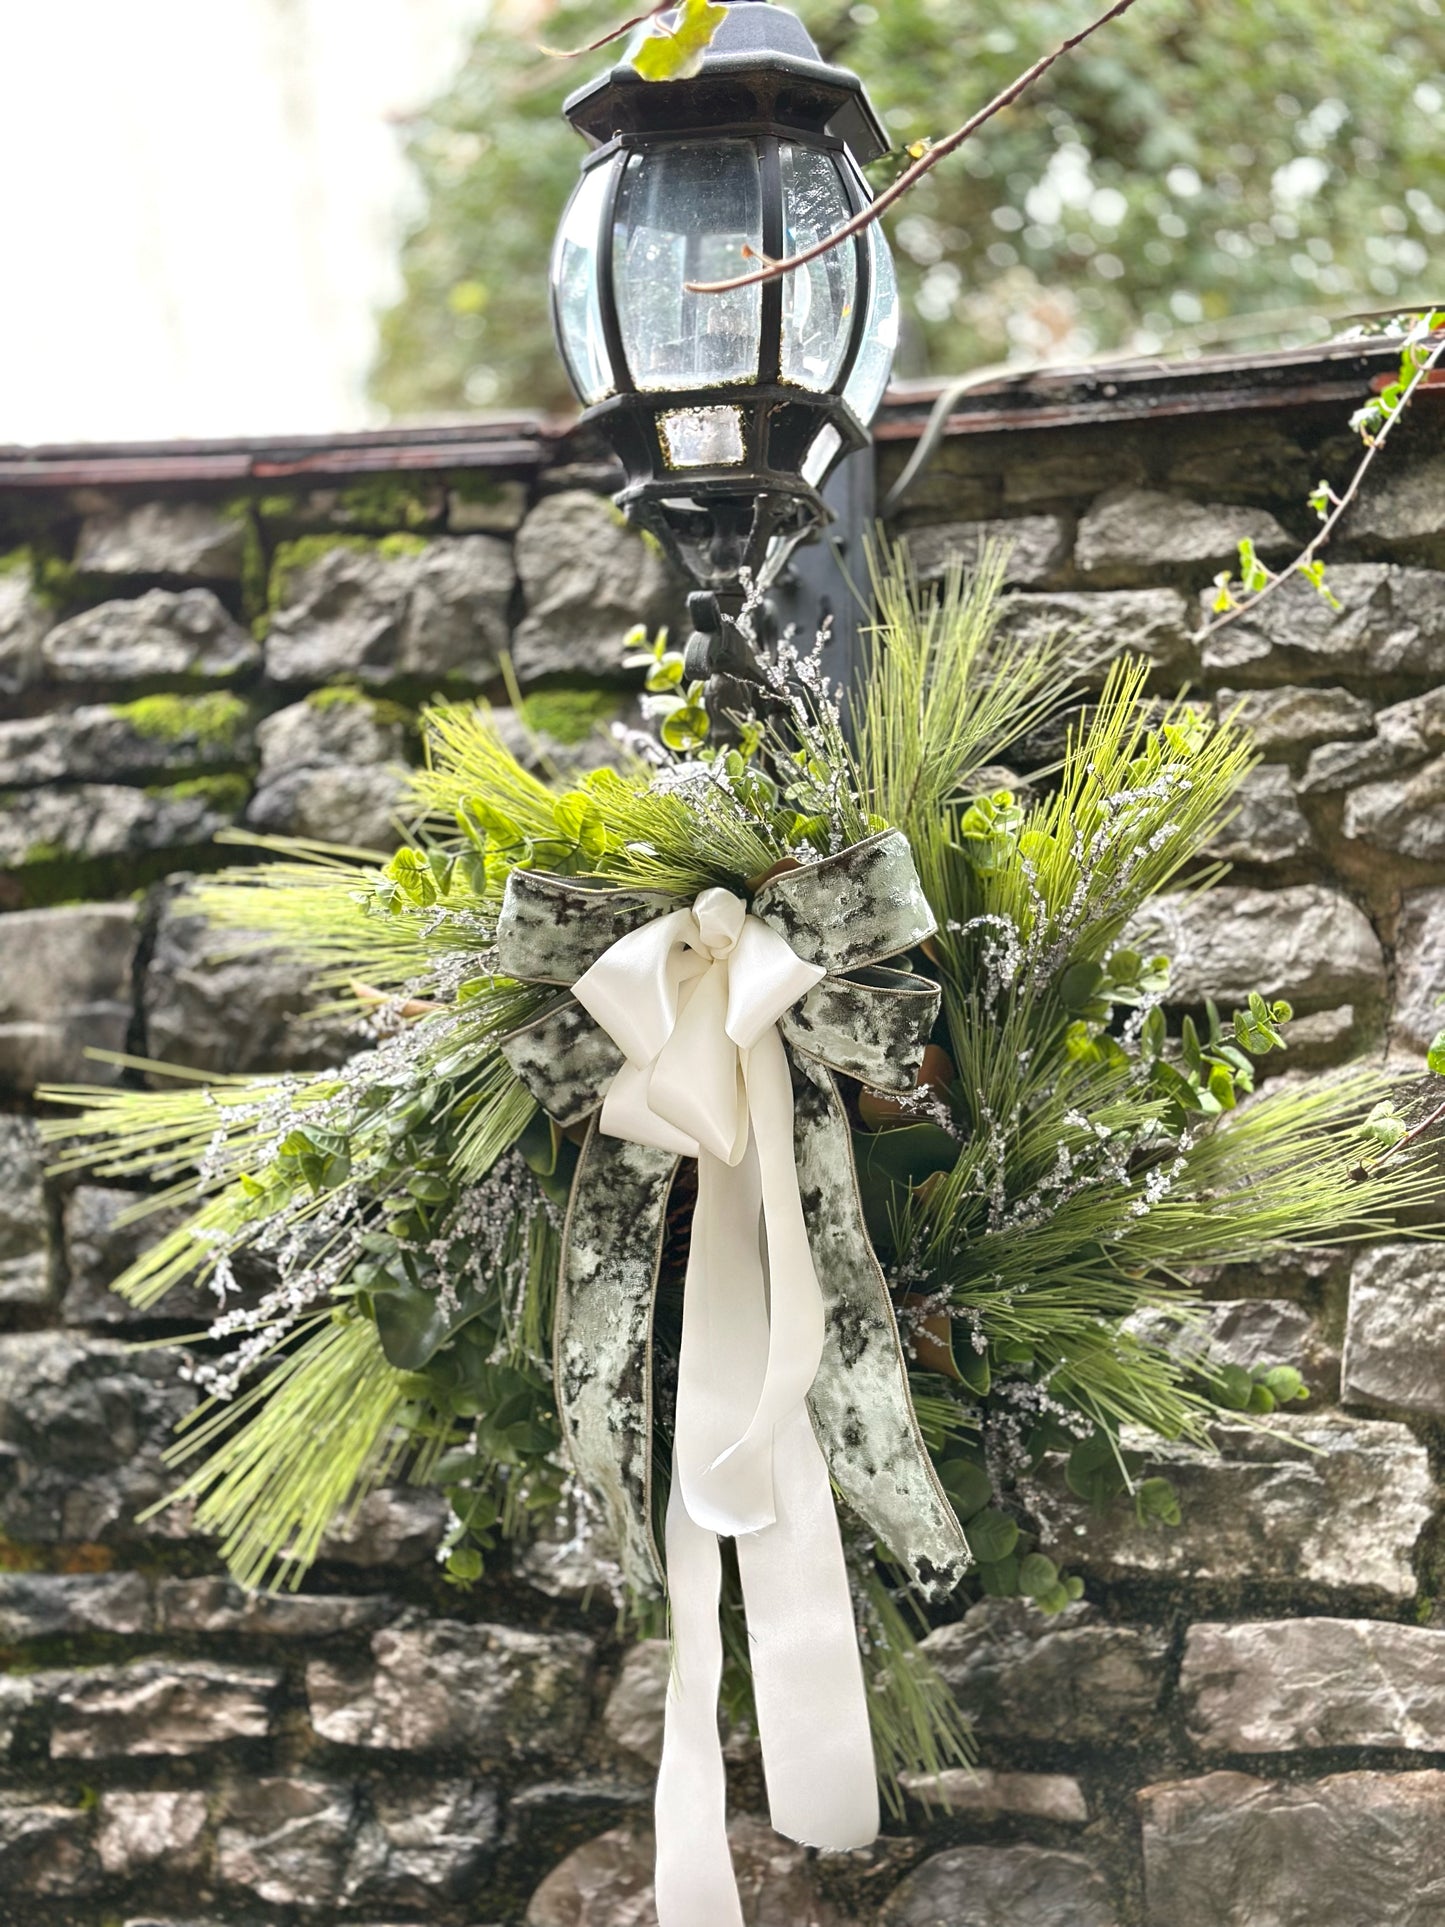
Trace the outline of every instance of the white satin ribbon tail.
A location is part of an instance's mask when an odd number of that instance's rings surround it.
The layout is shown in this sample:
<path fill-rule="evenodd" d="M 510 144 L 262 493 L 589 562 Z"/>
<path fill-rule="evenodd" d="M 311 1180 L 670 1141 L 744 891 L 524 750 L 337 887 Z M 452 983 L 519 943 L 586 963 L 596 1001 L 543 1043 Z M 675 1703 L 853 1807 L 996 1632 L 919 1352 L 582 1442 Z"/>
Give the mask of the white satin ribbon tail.
<path fill-rule="evenodd" d="M 725 890 L 708 890 L 696 902 L 618 940 L 574 986 L 574 996 L 621 1048 L 627 1061 L 608 1091 L 600 1119 L 603 1131 L 698 1158 L 698 1190 L 686 1281 L 666 1547 L 674 1652 L 657 1797 L 657 1904 L 660 1927 L 743 1927 L 726 1841 L 725 1778 L 717 1711 L 722 1664 L 720 1536 L 736 1538 L 770 1814 L 778 1831 L 812 1846 L 844 1850 L 871 1842 L 879 1827 L 876 1776 L 852 1601 L 827 1470 L 805 1404 L 824 1347 L 823 1305 L 804 1220 L 794 1155 L 792 1082 L 777 1019 L 823 975 Z"/>

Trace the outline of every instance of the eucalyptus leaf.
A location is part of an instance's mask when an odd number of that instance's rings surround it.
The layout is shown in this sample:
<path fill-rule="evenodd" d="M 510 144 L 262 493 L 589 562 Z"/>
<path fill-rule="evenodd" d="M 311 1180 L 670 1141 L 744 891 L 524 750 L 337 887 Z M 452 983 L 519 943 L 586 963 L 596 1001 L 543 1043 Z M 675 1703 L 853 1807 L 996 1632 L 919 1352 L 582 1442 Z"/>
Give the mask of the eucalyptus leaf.
<path fill-rule="evenodd" d="M 420 1371 L 430 1363 L 441 1348 L 469 1321 L 477 1317 L 486 1305 L 481 1294 L 467 1294 L 455 1310 L 444 1309 L 435 1290 L 408 1284 L 371 1294 L 372 1313 L 385 1357 L 391 1365 L 406 1371 Z"/>
<path fill-rule="evenodd" d="M 1013 1552 L 1020 1536 L 1017 1524 L 1005 1514 L 995 1508 L 986 1508 L 967 1522 L 964 1529 L 970 1549 L 980 1563 L 995 1564 L 1009 1557 Z"/>

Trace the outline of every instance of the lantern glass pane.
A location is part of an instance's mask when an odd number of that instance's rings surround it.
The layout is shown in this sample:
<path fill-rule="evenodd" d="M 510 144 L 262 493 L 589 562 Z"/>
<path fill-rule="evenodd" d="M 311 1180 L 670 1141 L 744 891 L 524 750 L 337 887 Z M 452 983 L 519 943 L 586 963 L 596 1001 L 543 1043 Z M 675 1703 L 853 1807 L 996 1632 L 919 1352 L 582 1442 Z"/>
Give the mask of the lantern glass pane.
<path fill-rule="evenodd" d="M 815 437 L 802 466 L 801 473 L 804 481 L 815 487 L 819 486 L 841 445 L 842 439 L 838 429 L 830 423 L 824 425 Z"/>
<path fill-rule="evenodd" d="M 597 261 L 602 216 L 611 170 L 605 165 L 589 169 L 582 177 L 565 212 L 554 247 L 552 269 L 559 334 L 570 377 L 583 405 L 592 405 L 613 391 L 613 378 L 601 323 Z"/>
<path fill-rule="evenodd" d="M 818 393 L 832 388 L 845 357 L 853 326 L 857 287 L 857 248 L 850 240 L 783 278 L 781 379 Z M 782 142 L 780 160 L 784 202 L 785 253 L 791 255 L 815 245 L 844 224 L 852 212 L 835 163 L 830 153 Z"/>
<path fill-rule="evenodd" d="M 745 459 L 742 410 L 733 404 L 667 411 L 658 416 L 658 426 L 667 462 L 673 468 L 740 465 Z"/>
<path fill-rule="evenodd" d="M 615 289 L 623 343 L 635 384 L 642 390 L 689 389 L 756 380 L 759 364 L 761 300 L 758 286 L 719 295 L 687 294 L 686 281 L 724 279 L 746 270 L 746 250 L 762 251 L 761 190 L 757 149 L 742 140 L 659 148 L 629 157 L 620 190 L 614 230 Z"/>
<path fill-rule="evenodd" d="M 891 253 L 876 219 L 868 228 L 870 276 L 870 301 L 862 341 L 842 397 L 863 428 L 870 426 L 887 386 L 899 337 L 900 307 L 897 281 Z"/>

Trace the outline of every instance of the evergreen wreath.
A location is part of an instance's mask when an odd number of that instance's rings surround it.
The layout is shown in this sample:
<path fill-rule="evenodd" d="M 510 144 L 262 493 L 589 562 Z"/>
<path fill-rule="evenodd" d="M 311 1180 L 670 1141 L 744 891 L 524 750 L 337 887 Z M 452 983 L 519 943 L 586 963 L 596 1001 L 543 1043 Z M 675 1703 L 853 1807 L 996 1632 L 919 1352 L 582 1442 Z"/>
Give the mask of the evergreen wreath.
<path fill-rule="evenodd" d="M 1259 1421 L 1305 1392 L 1288 1362 L 1250 1372 L 1210 1358 L 1187 1272 L 1381 1230 L 1430 1197 L 1436 1180 L 1418 1143 L 1389 1154 L 1400 1081 L 1371 1068 L 1254 1091 L 1257 1060 L 1286 1048 L 1289 1006 L 1253 995 L 1242 1010 L 1168 1022 L 1169 962 L 1135 937 L 1159 892 L 1216 880 L 1204 855 L 1252 758 L 1245 735 L 1188 705 L 1146 699 L 1147 663 L 1122 661 L 1082 708 L 1066 635 L 1025 638 L 1000 622 L 1000 556 L 924 592 L 897 555 L 878 569 L 876 627 L 849 737 L 815 650 L 773 649 L 767 702 L 725 742 L 664 638 L 631 637 L 661 737 L 626 736 L 620 768 L 548 783 L 509 754 L 483 704 L 429 711 L 412 840 L 394 856 L 260 837 L 266 860 L 200 886 L 209 918 L 308 960 L 323 1008 L 358 1015 L 373 1041 L 339 1069 L 307 1075 L 216 1079 L 132 1059 L 153 1088 L 48 1089 L 58 1169 L 149 1185 L 132 1217 L 184 1203 L 191 1215 L 132 1265 L 115 1288 L 142 1310 L 185 1282 L 210 1288 L 218 1310 L 188 1369 L 206 1395 L 172 1448 L 184 1499 L 242 1584 L 299 1585 L 329 1529 L 381 1482 L 400 1476 L 441 1487 L 451 1504 L 444 1568 L 458 1586 L 564 1506 L 601 1526 L 563 1451 L 551 1331 L 581 1129 L 548 1116 L 502 1047 L 557 1007 L 557 988 L 503 975 L 497 937 L 513 878 L 542 875 L 675 900 L 718 886 L 752 901 L 771 883 L 893 830 L 905 836 L 937 930 L 894 964 L 942 998 L 911 1092 L 841 1079 L 863 1214 L 892 1299 L 916 1424 L 973 1559 L 964 1594 L 1022 1595 L 1054 1614 L 1083 1590 L 1055 1561 L 1033 1494 L 1046 1460 L 1093 1505 L 1132 1507 L 1143 1530 L 1167 1530 L 1180 1516 L 1170 1482 L 1141 1474 L 1149 1441 L 1209 1442 L 1217 1419 Z M 968 1734 L 916 1643 L 927 1622 L 905 1546 L 890 1546 L 844 1509 L 844 1533 L 882 1788 L 968 1756 Z M 669 1203 L 652 1335 L 655 1485 L 667 1488 L 689 1202 L 684 1164 Z M 735 1720 L 749 1714 L 749 1654 L 734 1570 L 724 1586 L 725 1702 Z M 1022 793 L 993 767 L 1072 713 L 1061 757 Z M 660 1603 L 635 1586 L 618 1600 L 634 1630 L 661 1630 Z"/>

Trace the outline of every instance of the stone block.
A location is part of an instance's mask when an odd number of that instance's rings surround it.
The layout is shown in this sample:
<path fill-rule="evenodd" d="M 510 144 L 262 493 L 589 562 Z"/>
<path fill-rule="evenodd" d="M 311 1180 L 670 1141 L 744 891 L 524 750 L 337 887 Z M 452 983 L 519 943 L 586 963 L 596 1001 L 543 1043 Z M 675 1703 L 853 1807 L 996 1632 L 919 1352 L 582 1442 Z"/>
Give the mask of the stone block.
<path fill-rule="evenodd" d="M 1211 996 L 1226 1013 L 1256 989 L 1268 998 L 1283 997 L 1303 1008 L 1337 1006 L 1345 1001 L 1370 1010 L 1382 1003 L 1386 984 L 1385 960 L 1379 940 L 1366 916 L 1342 893 L 1312 883 L 1267 892 L 1227 885 L 1200 896 L 1164 896 L 1149 904 L 1138 920 L 1133 934 L 1171 957 L 1170 1002 L 1181 1005 L 1200 1005 Z"/>
<path fill-rule="evenodd" d="M 1402 780 L 1366 784 L 1346 794 L 1342 827 L 1345 838 L 1422 862 L 1438 862 L 1445 853 L 1445 757 L 1437 757 Z"/>
<path fill-rule="evenodd" d="M 18 1730 L 25 1717 L 37 1703 L 40 1696 L 35 1676 L 0 1674 L 0 1762 L 9 1756 Z"/>
<path fill-rule="evenodd" d="M 356 1818 L 356 1796 L 351 1786 L 327 1781 L 279 1777 L 254 1780 L 229 1792 L 216 1843 L 216 1870 L 222 1885 L 243 1890 L 258 1900 L 277 1907 L 299 1907 L 306 1910 L 335 1906 L 340 1894 L 349 1845 Z"/>
<path fill-rule="evenodd" d="M 1310 755 L 1300 786 L 1305 793 L 1339 791 L 1416 768 L 1445 746 L 1445 687 L 1381 708 L 1374 717 L 1374 731 L 1363 741 L 1326 743 Z"/>
<path fill-rule="evenodd" d="M 1325 745 L 1342 744 L 1373 735 L 1376 723 L 1370 702 L 1340 687 L 1313 688 L 1305 685 L 1288 685 L 1278 688 L 1251 690 L 1220 689 L 1215 696 L 1216 713 L 1222 719 L 1233 715 L 1237 723 L 1249 730 L 1256 748 L 1266 757 L 1284 757 Z"/>
<path fill-rule="evenodd" d="M 1178 1528 L 1141 1527 L 1122 1507 L 1100 1517 L 1051 1486 L 1063 1527 L 1051 1548 L 1070 1565 L 1111 1579 L 1155 1575 L 1177 1580 L 1264 1586 L 1290 1591 L 1302 1587 L 1406 1600 L 1417 1591 L 1411 1556 L 1420 1533 L 1432 1515 L 1435 1493 L 1427 1452 L 1404 1425 L 1322 1414 L 1306 1418 L 1277 1415 L 1265 1432 L 1222 1431 L 1223 1457 L 1212 1457 L 1182 1446 L 1151 1452 L 1149 1470 L 1164 1473 L 1177 1487 L 1183 1518 Z"/>
<path fill-rule="evenodd" d="M 447 525 L 453 534 L 482 533 L 512 535 L 520 525 L 526 512 L 528 495 L 527 484 L 519 480 L 503 480 L 488 482 L 478 477 L 468 477 L 465 487 L 452 489 L 447 496 Z"/>
<path fill-rule="evenodd" d="M 1395 1000 L 1392 1037 L 1423 1054 L 1439 1030 L 1445 1029 L 1445 1009 L 1440 1002 L 1445 995 L 1445 888 L 1437 887 L 1412 891 L 1403 896 L 1395 937 Z"/>
<path fill-rule="evenodd" d="M 323 1540 L 319 1555 L 320 1560 L 372 1570 L 431 1563 L 445 1529 L 449 1510 L 440 1492 L 427 1487 L 397 1487 L 376 1489 L 330 1529 Z"/>
<path fill-rule="evenodd" d="M 604 1710 L 603 1726 L 609 1740 L 620 1751 L 655 1768 L 661 1760 L 665 1704 L 671 1670 L 671 1650 L 667 1639 L 642 1640 L 626 1654 Z M 734 1762 L 756 1754 L 757 1740 L 748 1725 L 733 1727 L 724 1716 L 722 1726 L 724 1757 Z"/>
<path fill-rule="evenodd" d="M 111 1789 L 100 1796 L 95 1847 L 104 1872 L 113 1879 L 129 1880 L 149 1870 L 168 1876 L 202 1871 L 207 1859 L 206 1829 L 208 1816 L 207 1796 L 201 1791 L 135 1791 Z"/>
<path fill-rule="evenodd" d="M 195 1391 L 178 1378 L 185 1355 L 172 1351 L 133 1350 L 119 1341 L 41 1332 L 0 1337 L 0 1531 L 17 1541 L 47 1543 L 124 1542 L 184 1535 L 184 1521 L 172 1511 L 139 1527 L 135 1517 L 174 1487 L 177 1475 L 161 1461 L 177 1421 L 195 1405 Z"/>
<path fill-rule="evenodd" d="M 1261 1298 L 1213 1304 L 1205 1309 L 1204 1329 L 1214 1358 L 1249 1370 L 1259 1365 L 1290 1364 L 1301 1370 L 1313 1390 L 1319 1390 L 1331 1367 L 1337 1369 L 1338 1359 L 1329 1355 L 1314 1320 L 1302 1305 L 1285 1298 Z"/>
<path fill-rule="evenodd" d="M 1377 1927 L 1431 1927 L 1445 1895 L 1445 1772 L 1422 1770 L 1400 1774 L 1349 1772 L 1322 1779 L 1278 1782 L 1227 1771 L 1146 1788 L 1141 1792 L 1147 1927 Z"/>
<path fill-rule="evenodd" d="M 260 783 L 246 811 L 246 826 L 260 831 L 390 853 L 403 841 L 402 825 L 417 815 L 402 769 L 380 765 L 332 765 L 297 768 Z"/>
<path fill-rule="evenodd" d="M 132 1011 L 132 972 L 137 940 L 137 906 L 119 902 L 17 912 L 0 917 L 0 1087 L 27 1094 L 42 1082 L 114 1082 L 120 1072 L 85 1057 L 86 1047 L 124 1050 Z"/>
<path fill-rule="evenodd" d="M 42 1180 L 43 1158 L 37 1125 L 28 1118 L 0 1113 L 0 1306 L 41 1306 L 49 1301 L 52 1291 L 47 1209 Z"/>
<path fill-rule="evenodd" d="M 467 1778 L 407 1791 L 377 1792 L 352 1844 L 341 1891 L 346 1905 L 427 1910 L 438 1904 L 463 1898 L 488 1864 L 499 1833 L 497 1796 L 490 1787 Z"/>
<path fill-rule="evenodd" d="M 350 689 L 318 692 L 317 696 L 274 713 L 257 730 L 262 759 L 259 783 L 247 813 L 247 824 L 263 831 L 390 851 L 399 844 L 394 819 L 416 812 L 407 805 L 403 769 L 408 732 L 400 711 Z"/>
<path fill-rule="evenodd" d="M 92 1634 L 135 1635 L 150 1631 L 154 1621 L 148 1583 L 139 1573 L 53 1574 L 0 1571 L 0 1646 L 17 1644 L 26 1640 Z"/>
<path fill-rule="evenodd" d="M 74 1672 L 60 1685 L 53 1696 L 50 1751 L 53 1758 L 95 1759 L 194 1755 L 237 1741 L 265 1738 L 272 1729 L 282 1675 L 275 1668 L 234 1666 L 195 1661 L 143 1661 L 120 1667 L 103 1667 Z"/>
<path fill-rule="evenodd" d="M 929 1810 L 960 1813 L 983 1819 L 1026 1818 L 1056 1825 L 1085 1825 L 1090 1819 L 1083 1787 L 1073 1775 L 1001 1771 L 981 1767 L 973 1769 L 950 1768 L 933 1774 L 901 1773 L 900 1784 Z"/>
<path fill-rule="evenodd" d="M 1047 584 L 1068 560 L 1068 529 L 1062 518 L 1054 515 L 1034 515 L 1006 519 L 930 524 L 905 531 L 907 548 L 920 581 L 940 580 L 949 564 L 957 562 L 966 570 L 974 569 L 989 545 L 1007 550 L 1003 581 L 1011 587 L 1034 588 Z"/>
<path fill-rule="evenodd" d="M 1213 1362 L 1250 1370 L 1257 1366 L 1291 1365 L 1300 1370 L 1314 1393 L 1332 1387 L 1338 1380 L 1338 1355 L 1328 1350 L 1309 1311 L 1294 1300 L 1269 1296 L 1219 1301 L 1200 1308 L 1197 1319 L 1181 1323 L 1162 1310 L 1137 1314 L 1127 1321 L 1127 1330 L 1188 1360 L 1208 1356 Z"/>
<path fill-rule="evenodd" d="M 221 1575 L 189 1579 L 162 1579 L 157 1586 L 156 1615 L 160 1631 L 173 1634 L 233 1634 L 292 1640 L 322 1640 L 375 1629 L 388 1623 L 401 1611 L 400 1603 L 381 1593 L 359 1597 L 335 1594 L 307 1594 L 245 1589 Z"/>
<path fill-rule="evenodd" d="M 239 698 L 215 692 L 206 696 L 143 699 L 135 705 L 85 704 L 72 709 L 0 723 L 0 786 L 26 786 L 70 781 L 101 782 L 213 768 L 247 761 L 252 749 L 248 710 Z"/>
<path fill-rule="evenodd" d="M 1377 1245 L 1359 1252 L 1353 1265 L 1342 1372 L 1343 1401 L 1381 1405 L 1435 1419 L 1445 1418 L 1445 1253 L 1437 1245 L 1402 1243 Z"/>
<path fill-rule="evenodd" d="M 1445 499 L 1445 454 L 1434 454 L 1396 469 L 1392 462 L 1383 462 L 1350 510 L 1341 532 L 1344 539 L 1366 553 L 1407 561 L 1445 564 L 1445 519 L 1440 508 Z"/>
<path fill-rule="evenodd" d="M 1366 1747 L 1423 1751 L 1445 1751 L 1445 1631 L 1378 1621 L 1308 1617 L 1239 1624 L 1201 1623 L 1189 1628 L 1180 1681 L 1190 1736 L 1206 1752 L 1257 1754 L 1340 1747 Z"/>
<path fill-rule="evenodd" d="M 1075 562 L 1081 574 L 1113 582 L 1145 582 L 1157 579 L 1162 569 L 1211 569 L 1238 564 L 1238 541 L 1249 538 L 1262 556 L 1286 555 L 1294 546 L 1289 535 L 1272 515 L 1260 508 L 1213 503 L 1201 504 L 1187 497 L 1124 485 L 1102 494 L 1080 520 L 1075 541 Z"/>
<path fill-rule="evenodd" d="M 419 549 L 389 552 L 385 546 L 335 547 L 286 571 L 280 603 L 272 615 L 266 646 L 267 676 L 281 683 L 326 683 L 343 676 L 378 686 L 400 679 L 431 681 L 454 677 L 474 685 L 491 680 L 509 640 L 508 617 L 516 577 L 509 545 L 484 534 L 435 539 Z"/>
<path fill-rule="evenodd" d="M 42 644 L 55 618 L 35 594 L 28 570 L 2 569 L 0 573 L 0 698 L 12 697 L 42 680 L 44 672 Z"/>
<path fill-rule="evenodd" d="M 346 1019 L 312 1020 L 308 1014 L 318 1000 L 309 966 L 250 933 L 214 929 L 197 910 L 185 889 L 172 889 L 163 900 L 143 993 L 149 1055 L 211 1072 L 240 1073 L 317 1069 L 337 1064 L 357 1049 L 361 1039 Z"/>
<path fill-rule="evenodd" d="M 591 1507 L 579 1500 L 563 1506 L 539 1524 L 529 1544 L 515 1548 L 511 1559 L 514 1573 L 532 1587 L 554 1599 L 622 1602 L 624 1587 L 614 1543 L 601 1519 L 593 1515 Z"/>
<path fill-rule="evenodd" d="M 262 654 L 256 641 L 229 614 L 211 590 L 197 588 L 178 591 L 154 589 L 135 599 L 110 601 L 66 619 L 47 632 L 41 646 L 44 676 L 55 683 L 75 685 L 134 683 L 163 677 L 226 682 L 258 667 Z"/>
<path fill-rule="evenodd" d="M 1231 487 L 1247 488 L 1256 500 L 1301 501 L 1319 474 L 1319 454 L 1307 450 L 1288 432 L 1287 417 L 1256 411 L 1223 415 L 1210 412 L 1174 417 L 1162 434 L 1156 427 L 1149 439 L 1164 460 L 1168 484 L 1190 494 L 1217 492 L 1226 477 Z M 1117 428 L 1105 427 L 1098 431 L 1104 448 L 1118 447 L 1121 438 Z"/>
<path fill-rule="evenodd" d="M 74 557 L 74 567 L 86 575 L 123 577 L 148 576 L 187 577 L 206 582 L 238 582 L 241 576 L 245 543 L 245 522 L 241 515 L 209 502 L 156 500 L 130 504 L 118 503 L 92 511 L 82 523 Z"/>
<path fill-rule="evenodd" d="M 201 847 L 232 822 L 245 799 L 246 784 L 227 778 L 224 789 L 193 791 L 186 783 L 157 791 L 108 783 L 12 791 L 0 798 L 0 866 L 18 868 L 61 861 L 131 858 L 161 851 L 186 851 Z"/>
<path fill-rule="evenodd" d="M 0 1793 L 0 1900 L 16 1906 L 10 1917 L 19 1927 L 36 1914 L 24 1903 L 28 1901 L 70 1898 L 94 1892 L 102 1883 L 101 1868 L 93 1847 L 91 1816 L 75 1806 L 14 1793 Z"/>
<path fill-rule="evenodd" d="M 1238 686 L 1301 681 L 1333 682 L 1342 674 L 1361 679 L 1387 676 L 1437 678 L 1445 671 L 1445 573 L 1379 564 L 1338 564 L 1330 566 L 1329 581 L 1341 608 L 1333 610 L 1304 579 L 1295 576 L 1252 611 L 1207 637 L 1201 646 L 1204 671 Z M 1210 620 L 1212 591 L 1205 591 L 1200 604 L 1200 621 Z"/>
<path fill-rule="evenodd" d="M 409 732 L 396 705 L 380 703 L 358 691 L 344 688 L 317 692 L 313 697 L 275 712 L 261 723 L 256 732 L 263 783 L 295 770 L 401 761 L 405 755 Z"/>
<path fill-rule="evenodd" d="M 1266 762 L 1248 772 L 1234 793 L 1231 818 L 1209 843 L 1205 852 L 1211 859 L 1260 867 L 1297 863 L 1317 853 L 1314 832 L 1302 810 L 1287 766 Z"/>
<path fill-rule="evenodd" d="M 63 1225 L 68 1281 L 62 1310 L 67 1325 L 123 1326 L 160 1319 L 196 1326 L 210 1321 L 217 1309 L 216 1297 L 206 1289 L 184 1285 L 173 1288 L 162 1301 L 145 1310 L 137 1309 L 109 1288 L 135 1260 L 192 1215 L 185 1207 L 167 1207 L 124 1223 L 126 1213 L 142 1199 L 134 1192 L 108 1186 L 81 1184 L 64 1199 Z"/>
<path fill-rule="evenodd" d="M 1158 587 L 1110 592 L 1019 594 L 1007 597 L 1000 606 L 1000 634 L 1043 637 L 1063 631 L 1073 639 L 1071 653 L 1081 672 L 1101 681 L 1104 667 L 1125 653 L 1144 655 L 1163 676 L 1184 678 L 1195 671 L 1195 654 L 1190 639 L 1190 609 L 1186 598 L 1176 590 Z"/>
<path fill-rule="evenodd" d="M 1163 1689 L 1169 1640 L 1166 1628 L 1105 1623 L 1090 1606 L 1077 1605 L 1050 1619 L 1019 1601 L 983 1600 L 971 1608 L 962 1621 L 933 1630 L 922 1643 L 922 1649 L 947 1684 L 963 1713 L 983 1737 L 1071 1744 L 1110 1743 L 1142 1729 L 1154 1713 Z"/>
<path fill-rule="evenodd" d="M 527 611 L 513 640 L 513 661 L 522 681 L 567 674 L 616 679 L 622 676 L 623 637 L 634 624 L 678 623 L 681 593 L 662 559 L 626 527 L 620 514 L 601 497 L 573 489 L 544 498 L 527 517 L 516 538 L 517 567 L 525 594 Z"/>
<path fill-rule="evenodd" d="M 127 1916 L 122 1927 L 228 1927 L 227 1923 L 222 1922 L 212 1915 L 200 1916 L 189 1910 L 184 1920 L 175 1917 L 161 1918 L 148 1914 L 143 1917 Z"/>
<path fill-rule="evenodd" d="M 958 1846 L 929 1857 L 903 1880 L 881 1912 L 883 1927 L 1013 1927 L 1025 1920 L 1032 1927 L 1118 1927 L 1119 1917 L 1101 1873 L 1082 1855 L 1034 1846 Z"/>
<path fill-rule="evenodd" d="M 525 1916 L 525 1927 L 646 1927 L 656 1919 L 653 1897 L 654 1840 L 648 1829 L 626 1825 L 600 1835 L 574 1850 L 550 1873 L 533 1894 Z M 760 1818 L 743 1814 L 729 1821 L 728 1837 L 744 1919 L 750 1927 L 861 1927 L 861 1923 L 820 1892 L 810 1854 L 778 1835 Z M 1094 1927 L 1082 1920 L 1073 1927 Z"/>
<path fill-rule="evenodd" d="M 932 492 L 945 504 L 950 494 L 945 478 L 951 465 L 964 475 L 973 467 L 993 474 L 1003 465 L 1002 490 L 1004 502 L 1019 505 L 1066 498 L 1074 502 L 1086 500 L 1127 480 L 1143 482 L 1144 468 L 1137 445 L 1108 432 L 1073 430 L 1061 435 L 1057 429 L 1035 430 L 1011 429 L 1006 462 L 1001 462 L 999 444 L 992 440 L 982 448 L 969 448 L 974 437 L 947 438 L 936 460 L 942 486 Z M 926 476 L 910 501 L 922 503 L 930 493 Z"/>
<path fill-rule="evenodd" d="M 1361 1044 L 1361 1030 L 1353 1005 L 1345 1004 L 1335 1009 L 1296 1015 L 1288 1027 L 1289 1068 L 1293 1071 L 1339 1065 L 1356 1055 Z M 1277 1060 L 1278 1070 L 1283 1074 L 1282 1060 Z"/>
<path fill-rule="evenodd" d="M 664 1638 L 640 1642 L 625 1655 L 617 1680 L 608 1699 L 603 1716 L 603 1725 L 610 1742 L 623 1752 L 656 1766 L 661 1760 L 663 1722 L 671 1665 L 670 1643 Z"/>
<path fill-rule="evenodd" d="M 593 1644 L 579 1634 L 541 1634 L 510 1627 L 440 1620 L 378 1631 L 371 1640 L 372 1662 L 353 1667 L 316 1659 L 306 1669 L 313 1727 L 324 1738 L 341 1745 L 409 1751 L 453 1750 L 473 1757 L 528 1756 L 564 1752 L 578 1742 L 588 1722 Z"/>

